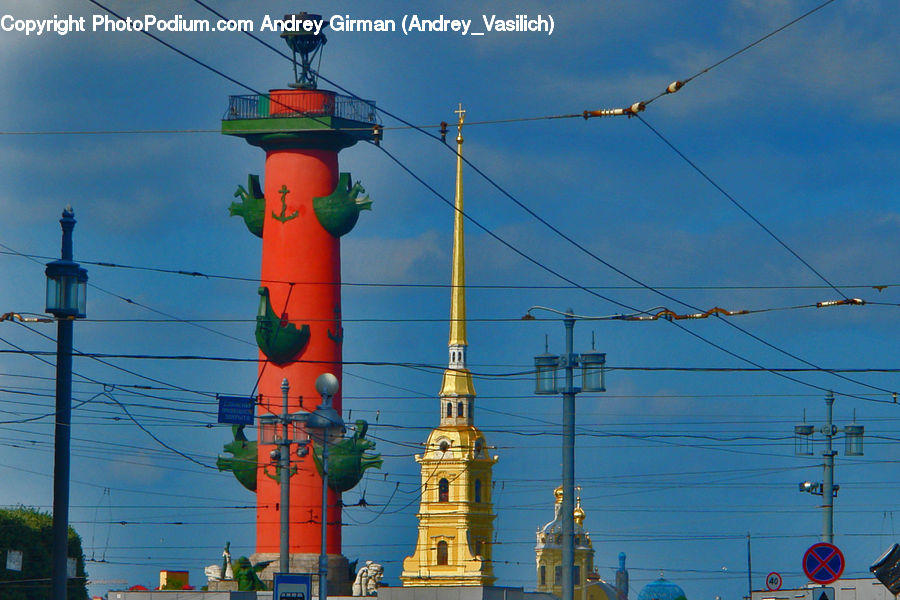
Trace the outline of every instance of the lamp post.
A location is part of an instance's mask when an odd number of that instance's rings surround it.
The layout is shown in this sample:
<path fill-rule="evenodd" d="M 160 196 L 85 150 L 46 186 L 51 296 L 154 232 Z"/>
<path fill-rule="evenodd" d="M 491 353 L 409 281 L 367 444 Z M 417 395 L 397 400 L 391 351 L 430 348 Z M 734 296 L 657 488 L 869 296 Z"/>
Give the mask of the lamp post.
<path fill-rule="evenodd" d="M 47 279 L 45 312 L 52 314 L 57 320 L 58 329 L 57 338 L 55 438 L 54 461 L 51 585 L 52 597 L 56 600 L 65 600 L 67 592 L 68 524 L 70 466 L 71 406 L 73 321 L 86 316 L 86 293 L 87 271 L 74 262 L 72 236 L 75 224 L 74 211 L 68 206 L 64 209 L 60 222 L 62 230 L 61 259 L 47 264 L 45 272 Z"/>
<path fill-rule="evenodd" d="M 806 481 L 799 484 L 799 491 L 822 496 L 823 522 L 822 542 L 833 543 L 833 519 L 834 501 L 841 486 L 834 484 L 834 461 L 837 451 L 833 449 L 833 439 L 838 432 L 845 433 L 845 456 L 863 456 L 864 426 L 854 423 L 838 428 L 833 423 L 833 413 L 834 395 L 830 391 L 825 399 L 826 407 L 826 424 L 818 431 L 825 436 L 825 449 L 822 453 L 824 460 L 823 483 Z M 813 425 L 806 423 L 804 418 L 804 423 L 795 426 L 795 454 L 812 456 L 811 437 L 816 430 Z"/>
<path fill-rule="evenodd" d="M 282 396 L 282 411 L 280 415 L 263 415 L 259 417 L 260 440 L 262 444 L 276 445 L 276 449 L 271 452 L 271 458 L 278 461 L 279 467 L 280 502 L 280 532 L 279 573 L 289 573 L 290 543 L 290 482 L 291 472 L 290 462 L 291 444 L 298 443 L 298 454 L 305 455 L 305 447 L 308 443 L 308 435 L 298 425 L 306 422 L 309 413 L 288 413 L 288 395 L 290 387 L 288 380 L 284 378 L 281 384 Z"/>
<path fill-rule="evenodd" d="M 330 373 L 323 373 L 315 380 L 316 389 L 322 398 L 322 402 L 315 411 L 309 414 L 306 427 L 314 441 L 322 447 L 321 471 L 322 477 L 321 530 L 321 548 L 319 562 L 319 600 L 327 600 L 327 573 L 328 569 L 327 554 L 327 532 L 328 482 L 328 451 L 329 439 L 333 434 L 343 431 L 344 423 L 339 413 L 332 407 L 331 400 L 341 387 L 336 376 Z"/>
<path fill-rule="evenodd" d="M 563 394 L 562 466 L 563 492 L 562 505 L 562 600 L 574 600 L 574 493 L 575 433 L 575 395 L 582 391 L 605 392 L 605 354 L 591 350 L 580 355 L 573 352 L 573 340 L 575 317 L 571 308 L 564 313 L 551 309 L 536 306 L 529 309 L 523 319 L 533 319 L 531 311 L 539 309 L 563 315 L 565 331 L 565 355 L 553 355 L 546 350 L 543 354 L 535 356 L 536 394 Z M 580 363 L 582 367 L 582 388 L 574 386 L 574 370 Z M 557 386 L 557 370 L 564 368 L 565 378 L 562 387 Z"/>

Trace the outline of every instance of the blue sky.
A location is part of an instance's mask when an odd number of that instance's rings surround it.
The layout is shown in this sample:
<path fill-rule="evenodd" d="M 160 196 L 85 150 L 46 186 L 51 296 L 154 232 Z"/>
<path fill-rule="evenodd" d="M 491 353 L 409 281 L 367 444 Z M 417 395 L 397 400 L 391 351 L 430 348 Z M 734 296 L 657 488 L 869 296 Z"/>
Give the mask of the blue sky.
<path fill-rule="evenodd" d="M 477 422 L 501 459 L 495 468 L 496 570 L 501 584 L 534 588 L 534 530 L 552 518 L 552 490 L 559 483 L 560 401 L 534 395 L 527 370 L 549 334 L 551 351 L 562 351 L 563 329 L 559 321 L 518 321 L 529 306 L 542 305 L 597 316 L 637 308 L 771 310 L 738 317 L 677 322 L 580 322 L 576 327 L 576 351 L 595 345 L 609 356 L 608 393 L 579 395 L 577 474 L 601 576 L 612 581 L 618 552 L 627 552 L 634 594 L 661 571 L 683 586 L 689 598 L 738 598 L 747 593 L 746 534 L 751 533 L 754 588 L 773 570 L 782 573 L 787 587 L 804 584 L 799 558 L 822 530 L 818 498 L 797 492 L 798 481 L 821 479 L 821 456 L 795 457 L 790 433 L 804 410 L 812 423 L 823 419 L 825 390 L 834 389 L 836 424 L 864 423 L 867 435 L 865 457 L 838 457 L 835 532 L 852 576 L 859 576 L 897 536 L 898 408 L 886 391 L 900 388 L 896 372 L 845 373 L 856 382 L 815 371 L 788 373 L 800 383 L 766 372 L 702 371 L 760 365 L 770 368 L 816 367 L 866 370 L 895 368 L 900 296 L 898 229 L 898 7 L 890 1 L 837 1 L 648 106 L 641 119 L 540 120 L 467 127 L 465 156 L 515 198 L 602 260 L 673 299 L 639 287 L 555 234 L 469 169 L 466 173 L 466 213 L 532 259 L 608 299 L 572 287 L 468 224 L 469 356 L 479 397 Z M 85 352 L 255 358 L 253 334 L 260 244 L 227 210 L 236 186 L 264 168 L 262 151 L 216 133 L 229 96 L 246 92 L 138 32 L 32 36 L 0 31 L 0 165 L 0 243 L 22 254 L 57 256 L 61 208 L 76 208 L 75 259 L 244 277 L 239 281 L 90 265 L 89 318 L 76 324 L 75 347 Z M 540 3 L 356 3 L 215 2 L 217 11 L 256 21 L 300 10 L 399 21 L 407 14 L 480 20 L 482 15 L 551 14 L 553 35 L 330 33 L 321 68 L 326 77 L 430 132 L 462 102 L 471 121 L 528 118 L 620 107 L 656 96 L 673 80 L 688 78 L 820 4 L 812 1 Z M 414 549 L 418 477 L 413 455 L 436 423 L 440 368 L 446 361 L 448 289 L 384 284 L 448 284 L 452 210 L 369 144 L 342 152 L 340 167 L 362 181 L 375 204 L 343 242 L 345 361 L 434 364 L 438 369 L 347 364 L 343 381 L 345 417 L 369 419 L 386 465 L 343 498 L 350 505 L 364 494 L 371 507 L 345 509 L 344 555 L 385 563 L 386 581 L 396 585 L 402 559 Z M 235 556 L 254 550 L 253 498 L 227 474 L 199 466 L 164 448 L 134 425 L 98 385 L 75 379 L 73 443 L 71 518 L 86 546 L 90 577 L 156 585 L 158 569 L 189 569 L 196 585 L 230 539 Z M 74 371 L 98 381 L 160 440 L 209 465 L 231 433 L 215 423 L 214 394 L 249 394 L 256 379 L 253 362 L 77 358 Z M 0 424 L 0 504 L 49 507 L 52 495 L 52 421 Z M 256 90 L 283 87 L 291 75 L 290 63 L 241 33 L 162 33 L 161 38 Z M 54 369 L 29 355 L 0 354 L 0 421 L 18 421 L 52 411 Z M 448 199 L 453 193 L 454 155 L 416 130 L 387 129 L 383 146 Z M 3 249 L 0 312 L 43 310 L 43 266 Z M 842 293 L 868 301 L 866 305 L 791 309 L 841 297 L 660 140 L 649 124 Z M 22 18 L 103 14 L 93 3 L 5 0 L 0 13 Z M 53 351 L 53 325 L 0 324 L 0 350 Z M 110 0 L 109 8 L 133 16 L 216 18 L 193 1 L 134 3 Z M 13 135 L 24 132 L 124 130 L 179 133 Z M 277 34 L 260 34 L 280 49 Z"/>

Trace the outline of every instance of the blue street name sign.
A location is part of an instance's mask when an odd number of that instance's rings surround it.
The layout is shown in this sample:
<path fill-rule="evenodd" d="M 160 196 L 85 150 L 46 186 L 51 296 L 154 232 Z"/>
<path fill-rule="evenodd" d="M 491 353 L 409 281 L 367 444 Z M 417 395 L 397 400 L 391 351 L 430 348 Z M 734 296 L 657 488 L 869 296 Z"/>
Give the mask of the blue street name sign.
<path fill-rule="evenodd" d="M 310 600 L 311 590 L 311 574 L 286 573 L 274 573 L 273 600 Z"/>
<path fill-rule="evenodd" d="M 831 583 L 839 579 L 844 569 L 845 561 L 842 552 L 835 546 L 828 543 L 822 542 L 813 545 L 806 551 L 803 557 L 803 570 L 810 581 L 823 585 Z"/>
<path fill-rule="evenodd" d="M 254 399 L 245 397 L 218 396 L 219 405 L 218 408 L 218 423 L 234 424 L 241 425 L 252 425 L 254 422 Z"/>

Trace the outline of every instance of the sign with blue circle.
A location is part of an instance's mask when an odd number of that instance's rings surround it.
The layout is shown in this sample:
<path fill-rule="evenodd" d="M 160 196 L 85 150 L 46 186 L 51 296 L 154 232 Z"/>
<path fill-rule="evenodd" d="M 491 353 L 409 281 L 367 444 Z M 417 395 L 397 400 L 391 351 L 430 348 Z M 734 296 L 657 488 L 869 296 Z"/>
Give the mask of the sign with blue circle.
<path fill-rule="evenodd" d="M 844 569 L 845 561 L 843 554 L 837 547 L 829 543 L 822 542 L 813 545 L 806 551 L 803 557 L 803 571 L 810 581 L 823 585 L 831 583 L 839 579 Z"/>

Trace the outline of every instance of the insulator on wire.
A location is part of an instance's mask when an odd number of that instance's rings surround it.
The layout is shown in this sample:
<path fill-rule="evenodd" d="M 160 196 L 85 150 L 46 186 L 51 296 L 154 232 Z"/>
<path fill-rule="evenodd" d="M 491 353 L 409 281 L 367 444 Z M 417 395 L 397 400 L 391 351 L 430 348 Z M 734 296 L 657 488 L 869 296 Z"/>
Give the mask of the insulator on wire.
<path fill-rule="evenodd" d="M 448 131 L 448 123 L 444 121 L 443 120 L 440 124 L 440 128 L 441 140 L 442 142 L 446 143 L 446 138 Z"/>
<path fill-rule="evenodd" d="M 817 302 L 816 306 L 820 308 L 841 305 L 864 305 L 865 301 L 861 299 L 857 298 L 846 298 L 848 299 L 825 301 Z"/>
<path fill-rule="evenodd" d="M 382 126 L 376 123 L 373 127 L 373 141 L 377 147 L 381 145 L 380 144 L 382 137 Z"/>
<path fill-rule="evenodd" d="M 681 89 L 684 85 L 684 82 L 676 80 L 669 84 L 666 89 L 667 93 L 674 93 Z"/>
<path fill-rule="evenodd" d="M 615 116 L 620 116 L 628 114 L 629 109 L 624 109 L 620 108 L 618 109 L 604 109 L 592 111 L 584 111 L 583 114 L 584 120 L 592 117 Z"/>

